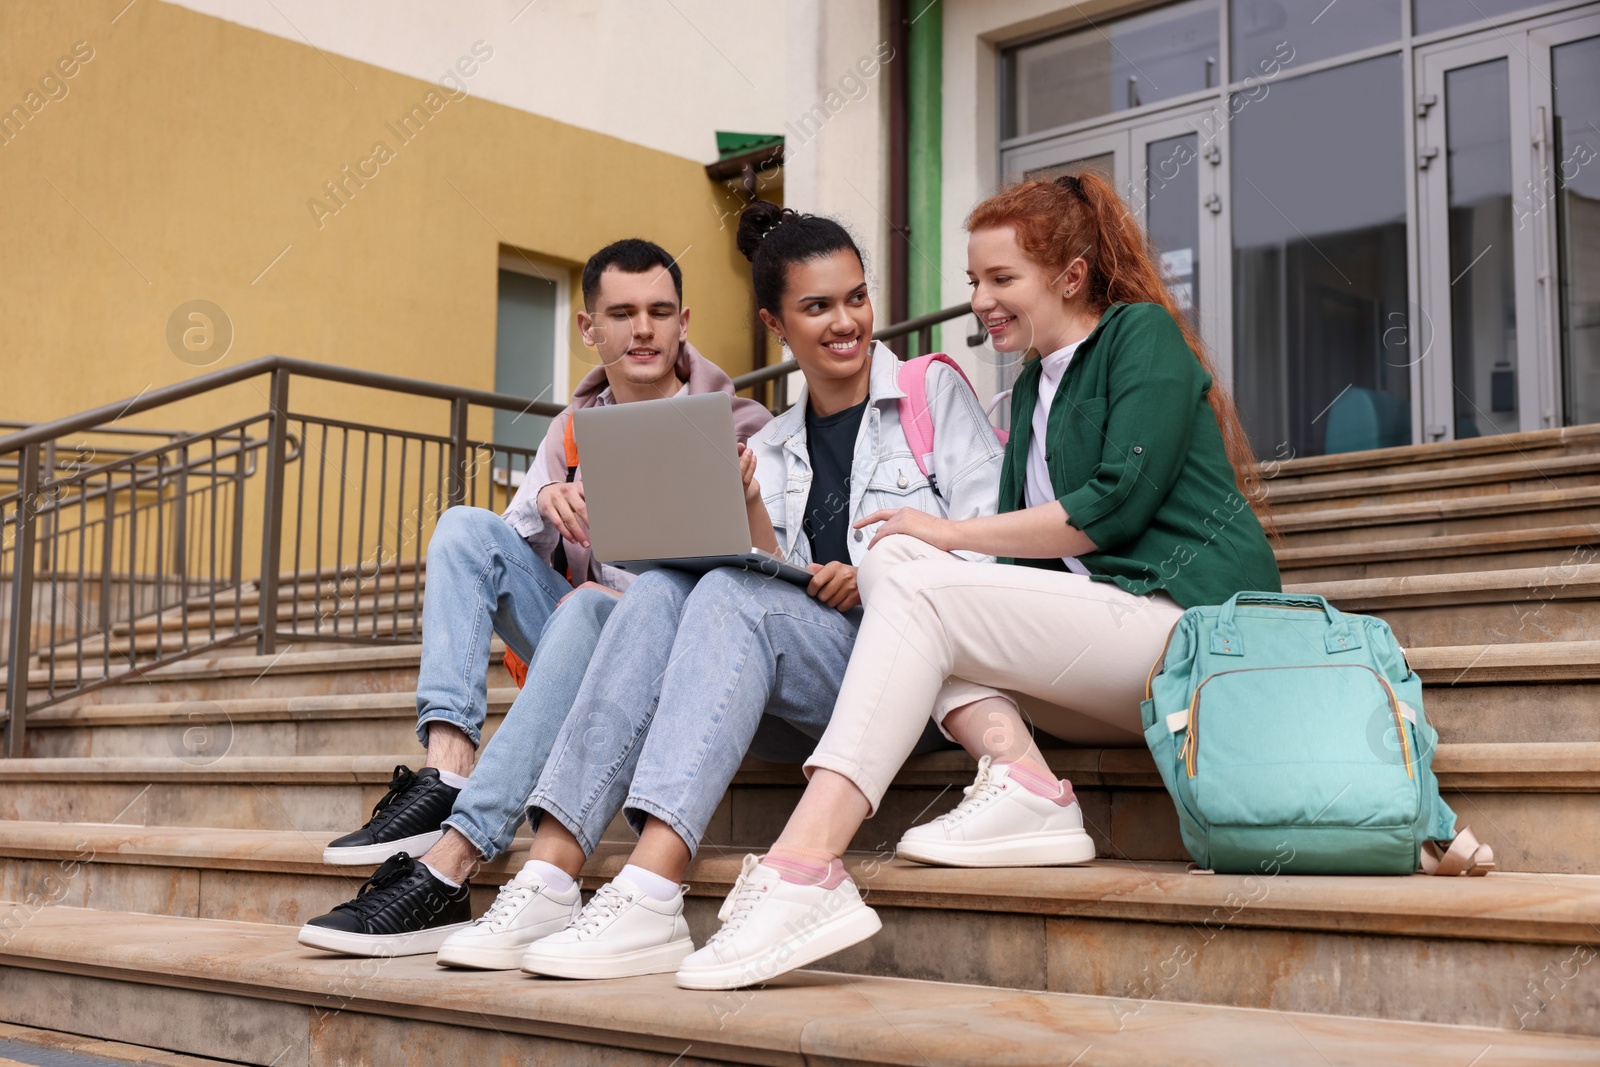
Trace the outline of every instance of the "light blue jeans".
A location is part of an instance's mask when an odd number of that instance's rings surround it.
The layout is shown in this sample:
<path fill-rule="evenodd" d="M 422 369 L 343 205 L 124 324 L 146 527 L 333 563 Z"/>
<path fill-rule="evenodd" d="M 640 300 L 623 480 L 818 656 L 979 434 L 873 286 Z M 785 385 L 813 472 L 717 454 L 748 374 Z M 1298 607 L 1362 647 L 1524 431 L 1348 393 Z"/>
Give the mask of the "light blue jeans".
<path fill-rule="evenodd" d="M 429 723 L 440 720 L 458 728 L 478 745 L 487 711 L 487 674 L 492 630 L 522 659 L 531 663 L 540 635 L 562 597 L 572 589 L 497 513 L 458 505 L 441 514 L 427 550 L 427 591 L 424 597 L 422 655 L 416 692 L 419 740 L 426 744 Z"/>
<path fill-rule="evenodd" d="M 830 718 L 860 622 L 860 608 L 843 614 L 807 595 L 802 587 L 729 567 L 700 577 L 666 570 L 649 571 L 634 582 L 611 615 L 577 697 L 527 805 L 557 818 L 590 853 L 620 808 L 636 832 L 652 814 L 672 828 L 693 852 L 747 751 L 758 741 L 757 756 L 798 761 L 808 755 Z M 920 748 L 940 742 L 931 731 Z"/>
<path fill-rule="evenodd" d="M 619 604 L 618 598 L 603 590 L 579 589 L 557 608 L 544 627 L 528 665 L 526 681 L 498 730 L 485 746 L 446 823 L 467 838 L 486 861 L 505 851 L 527 814 L 530 795 L 573 704 L 609 616 Z"/>

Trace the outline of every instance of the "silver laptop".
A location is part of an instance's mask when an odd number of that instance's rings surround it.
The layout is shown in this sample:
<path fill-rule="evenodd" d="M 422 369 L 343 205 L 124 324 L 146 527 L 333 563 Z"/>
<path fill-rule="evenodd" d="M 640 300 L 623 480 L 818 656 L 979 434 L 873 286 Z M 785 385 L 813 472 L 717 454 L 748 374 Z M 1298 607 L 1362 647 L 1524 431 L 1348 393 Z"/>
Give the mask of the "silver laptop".
<path fill-rule="evenodd" d="M 730 397 L 724 392 L 704 394 L 581 409 L 574 413 L 574 431 L 580 454 L 592 549 L 597 560 L 635 573 L 661 566 L 701 573 L 718 567 L 735 566 L 807 586 L 813 575 L 752 546 L 736 448 Z"/>

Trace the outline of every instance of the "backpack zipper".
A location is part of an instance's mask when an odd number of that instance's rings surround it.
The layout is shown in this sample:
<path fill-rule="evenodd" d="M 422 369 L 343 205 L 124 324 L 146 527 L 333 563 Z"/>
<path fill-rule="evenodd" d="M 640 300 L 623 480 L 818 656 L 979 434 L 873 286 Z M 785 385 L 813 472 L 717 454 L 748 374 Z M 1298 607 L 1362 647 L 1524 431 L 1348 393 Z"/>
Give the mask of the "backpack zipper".
<path fill-rule="evenodd" d="M 1325 664 L 1302 667 L 1275 667 L 1243 668 L 1215 673 L 1202 680 L 1192 696 L 1188 711 L 1188 731 L 1183 748 L 1180 754 L 1185 764 L 1188 778 L 1193 779 L 1197 772 L 1198 728 L 1198 712 L 1201 692 L 1206 684 L 1213 679 L 1224 675 L 1265 670 L 1305 669 L 1346 669 L 1353 667 L 1369 671 L 1381 684 L 1387 696 L 1401 741 L 1408 779 L 1416 779 L 1412 764 L 1412 755 L 1397 697 L 1389 681 L 1378 671 L 1363 664 L 1349 664 L 1341 665 Z"/>
<path fill-rule="evenodd" d="M 1169 631 L 1161 652 L 1156 659 L 1147 677 L 1145 700 L 1153 699 L 1153 682 L 1155 677 L 1161 673 L 1172 640 L 1177 628 L 1183 621 L 1182 617 Z M 1321 611 L 1322 609 L 1304 605 L 1275 605 L 1277 609 L 1286 610 Z M 1407 669 L 1409 673 L 1409 663 Z"/>

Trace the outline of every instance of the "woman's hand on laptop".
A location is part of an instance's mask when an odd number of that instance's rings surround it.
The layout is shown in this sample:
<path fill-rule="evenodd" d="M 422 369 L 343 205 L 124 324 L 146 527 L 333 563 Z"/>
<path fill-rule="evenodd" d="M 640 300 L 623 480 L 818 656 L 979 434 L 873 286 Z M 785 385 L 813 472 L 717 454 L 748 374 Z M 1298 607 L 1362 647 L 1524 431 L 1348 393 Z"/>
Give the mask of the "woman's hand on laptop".
<path fill-rule="evenodd" d="M 762 503 L 760 486 L 755 477 L 757 462 L 755 454 L 743 443 L 738 443 L 737 448 L 741 475 L 746 505 Z"/>
<path fill-rule="evenodd" d="M 837 561 L 823 565 L 812 563 L 807 566 L 814 576 L 807 588 L 808 593 L 825 604 L 842 612 L 848 611 L 861 604 L 857 584 L 857 569 L 853 566 Z"/>
<path fill-rule="evenodd" d="M 539 491 L 536 501 L 539 512 L 564 538 L 589 548 L 588 520 L 581 482 L 566 483 L 554 481 Z"/>

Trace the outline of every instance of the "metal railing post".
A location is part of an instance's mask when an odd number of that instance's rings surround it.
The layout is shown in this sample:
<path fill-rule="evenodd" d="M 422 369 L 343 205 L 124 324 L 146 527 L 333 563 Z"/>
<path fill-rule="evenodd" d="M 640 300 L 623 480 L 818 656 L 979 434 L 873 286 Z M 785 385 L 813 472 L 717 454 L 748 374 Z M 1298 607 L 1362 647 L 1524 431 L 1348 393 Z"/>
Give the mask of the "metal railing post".
<path fill-rule="evenodd" d="M 29 693 L 35 559 L 38 512 L 40 506 L 39 481 L 40 449 L 37 443 L 25 445 L 20 456 L 12 580 L 11 630 L 8 652 L 6 697 L 8 713 L 0 754 L 7 758 L 24 756 L 26 717 Z"/>
<path fill-rule="evenodd" d="M 179 462 L 175 478 L 175 493 L 172 526 L 172 571 L 178 590 L 178 598 L 180 605 L 189 597 L 188 534 L 188 472 L 190 460 L 189 450 L 187 445 L 178 451 Z"/>
<path fill-rule="evenodd" d="M 466 502 L 466 488 L 468 400 L 458 397 L 451 402 L 450 458 L 447 485 L 447 507 L 453 507 Z"/>
<path fill-rule="evenodd" d="M 278 599 L 280 577 L 287 425 L 288 421 L 289 370 L 278 367 L 271 372 L 270 396 L 262 527 L 262 560 L 259 579 L 258 620 L 260 631 L 257 644 L 258 655 L 272 655 L 276 650 Z"/>

